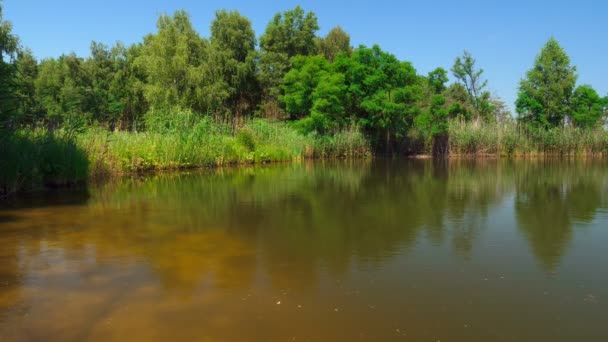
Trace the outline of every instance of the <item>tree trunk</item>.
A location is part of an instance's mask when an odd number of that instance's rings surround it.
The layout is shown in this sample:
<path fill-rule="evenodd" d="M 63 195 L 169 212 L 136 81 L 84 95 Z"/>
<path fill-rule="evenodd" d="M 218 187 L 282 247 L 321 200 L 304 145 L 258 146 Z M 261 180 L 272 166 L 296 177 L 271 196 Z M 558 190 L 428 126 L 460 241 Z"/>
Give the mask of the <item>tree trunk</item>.
<path fill-rule="evenodd" d="M 448 133 L 442 133 L 442 134 L 435 136 L 433 140 L 433 149 L 432 153 L 434 158 L 445 158 L 449 157 L 450 148 L 449 143 L 449 137 Z"/>

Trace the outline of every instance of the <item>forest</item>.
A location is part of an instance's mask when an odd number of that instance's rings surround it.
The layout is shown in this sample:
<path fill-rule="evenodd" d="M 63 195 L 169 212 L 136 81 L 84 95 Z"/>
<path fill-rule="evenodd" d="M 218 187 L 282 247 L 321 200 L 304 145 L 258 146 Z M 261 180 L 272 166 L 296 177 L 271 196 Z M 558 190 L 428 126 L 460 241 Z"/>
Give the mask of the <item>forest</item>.
<path fill-rule="evenodd" d="M 591 85 L 577 84 L 577 69 L 555 38 L 548 39 L 521 80 L 514 114 L 498 96 L 489 92 L 483 69 L 466 50 L 447 68 L 439 67 L 427 74 L 420 74 L 411 61 L 403 61 L 376 45 L 351 47 L 350 35 L 337 25 L 322 37 L 316 14 L 298 7 L 275 15 L 258 38 L 249 20 L 237 11 L 218 10 L 210 26 L 210 38 L 197 34 L 186 10 L 159 16 L 156 30 L 130 46 L 117 42 L 113 47 L 92 41 L 88 57 L 67 53 L 57 58 L 37 59 L 12 31 L 11 23 L 3 19 L 0 5 L 0 195 L 43 186 L 61 185 L 130 172 L 294 160 L 303 158 L 364 157 L 375 155 L 431 155 L 437 158 L 460 155 L 486 156 L 601 155 L 608 153 L 608 96 L 602 97 Z"/>

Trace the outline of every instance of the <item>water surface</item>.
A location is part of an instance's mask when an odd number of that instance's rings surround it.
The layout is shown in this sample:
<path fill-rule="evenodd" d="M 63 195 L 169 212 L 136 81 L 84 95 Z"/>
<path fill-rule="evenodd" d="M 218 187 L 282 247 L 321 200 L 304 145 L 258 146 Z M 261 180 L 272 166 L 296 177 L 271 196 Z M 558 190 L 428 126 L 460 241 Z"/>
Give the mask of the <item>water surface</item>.
<path fill-rule="evenodd" d="M 607 341 L 608 331 L 608 163 L 601 161 L 458 161 L 449 162 L 376 160 L 352 162 L 319 162 L 217 170 L 127 178 L 98 187 L 23 197 L 0 206 L 0 341 L 94 341 L 143 340 L 254 341 Z"/>

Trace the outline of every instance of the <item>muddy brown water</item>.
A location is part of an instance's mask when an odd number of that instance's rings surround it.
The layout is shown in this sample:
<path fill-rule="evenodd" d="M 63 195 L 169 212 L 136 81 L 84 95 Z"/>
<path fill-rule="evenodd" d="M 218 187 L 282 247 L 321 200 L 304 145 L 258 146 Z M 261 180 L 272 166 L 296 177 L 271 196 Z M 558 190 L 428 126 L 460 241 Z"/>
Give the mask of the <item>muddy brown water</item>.
<path fill-rule="evenodd" d="M 421 341 L 608 341 L 608 161 L 506 161 L 502 160 L 435 162 L 428 160 L 399 161 L 375 160 L 371 161 L 313 162 L 130 177 L 93 187 L 22 196 L 0 204 L 0 341 L 11 341 Z"/>

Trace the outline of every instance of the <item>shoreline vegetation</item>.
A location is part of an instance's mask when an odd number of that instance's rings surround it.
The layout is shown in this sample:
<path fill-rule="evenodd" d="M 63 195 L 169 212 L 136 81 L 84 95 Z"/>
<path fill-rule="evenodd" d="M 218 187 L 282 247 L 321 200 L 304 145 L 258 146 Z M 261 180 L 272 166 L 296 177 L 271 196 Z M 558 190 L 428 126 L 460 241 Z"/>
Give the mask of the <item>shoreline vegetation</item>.
<path fill-rule="evenodd" d="M 160 15 L 155 32 L 145 36 L 141 42 L 126 46 L 119 42 L 111 47 L 92 41 L 90 56 L 82 58 L 72 53 L 39 61 L 11 32 L 12 24 L 2 19 L 2 4 L 0 0 L 0 197 L 27 190 L 70 185 L 127 173 L 302 160 L 310 158 L 366 158 L 382 155 L 443 158 L 531 157 L 596 157 L 608 155 L 608 97 L 601 97 L 590 85 L 577 85 L 576 69 L 555 38 L 550 38 L 535 59 L 533 66 L 521 81 L 514 116 L 500 98 L 488 91 L 483 71 L 468 51 L 456 58 L 449 71 L 441 67 L 421 75 L 409 61 L 402 61 L 376 45 L 351 47 L 349 35 L 338 25 L 324 37 L 316 35 L 319 28 L 316 15 L 299 7 L 275 15 L 258 38 L 249 20 L 236 11 L 217 10 L 208 39 L 197 34 L 186 11 Z"/>

